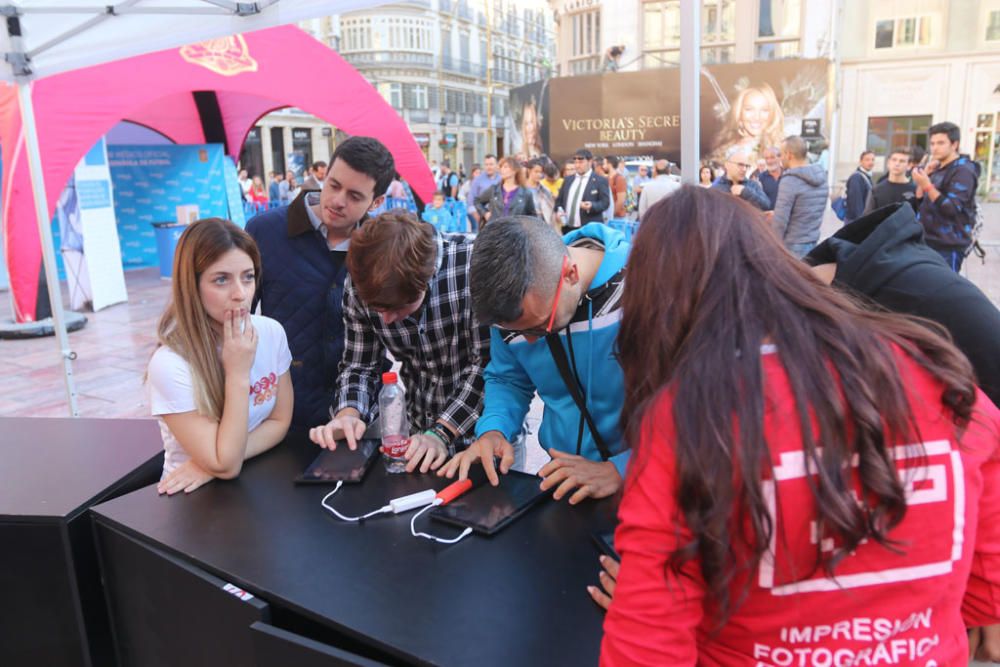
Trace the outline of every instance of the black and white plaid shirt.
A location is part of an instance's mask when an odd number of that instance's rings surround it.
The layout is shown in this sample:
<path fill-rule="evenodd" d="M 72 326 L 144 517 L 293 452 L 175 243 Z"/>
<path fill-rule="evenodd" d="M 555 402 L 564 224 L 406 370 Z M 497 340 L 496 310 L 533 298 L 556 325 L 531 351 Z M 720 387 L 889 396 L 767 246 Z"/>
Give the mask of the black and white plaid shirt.
<path fill-rule="evenodd" d="M 483 371 L 489 360 L 489 328 L 480 325 L 474 314 L 469 289 L 469 267 L 473 246 L 471 238 L 459 234 L 437 235 L 437 266 L 420 309 L 405 319 L 386 325 L 378 313 L 361 302 L 350 278 L 345 282 L 343 307 L 346 338 L 344 355 L 339 367 L 334 414 L 347 407 L 356 408 L 368 424 L 377 413 L 377 397 L 381 382 L 382 359 L 386 350 L 401 363 L 411 430 L 422 433 L 440 419 L 457 429 L 456 448 L 467 446 L 474 438 L 474 425 L 482 410 L 484 386 Z"/>

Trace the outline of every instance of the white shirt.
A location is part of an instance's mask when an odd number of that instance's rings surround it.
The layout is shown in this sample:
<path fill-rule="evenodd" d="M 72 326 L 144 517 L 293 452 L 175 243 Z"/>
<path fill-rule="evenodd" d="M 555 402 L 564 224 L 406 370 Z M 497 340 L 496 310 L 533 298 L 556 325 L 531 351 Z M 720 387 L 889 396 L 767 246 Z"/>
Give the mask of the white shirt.
<path fill-rule="evenodd" d="M 592 170 L 589 170 L 582 175 L 576 174 L 570 189 L 566 203 L 567 209 L 573 209 L 573 203 L 577 195 L 577 192 L 585 188 L 591 176 Z M 567 210 L 567 226 L 572 227 L 581 227 L 580 210 L 580 205 L 583 201 L 583 193 L 581 193 L 579 202 L 574 210 Z"/>
<path fill-rule="evenodd" d="M 644 184 L 639 200 L 638 213 L 640 220 L 648 209 L 659 200 L 673 193 L 681 188 L 681 183 L 670 175 L 659 175 L 654 179 Z"/>
<path fill-rule="evenodd" d="M 165 452 L 163 474 L 167 474 L 191 458 L 167 426 L 161 415 L 191 412 L 196 410 L 191 371 L 189 364 L 169 347 L 161 346 L 155 351 L 148 365 L 148 389 L 152 415 L 157 416 Z M 271 413 L 276 403 L 278 380 L 290 367 L 291 357 L 284 328 L 276 321 L 267 317 L 251 315 L 251 321 L 258 333 L 258 344 L 250 374 L 251 382 L 248 421 L 248 433 L 256 429 Z"/>

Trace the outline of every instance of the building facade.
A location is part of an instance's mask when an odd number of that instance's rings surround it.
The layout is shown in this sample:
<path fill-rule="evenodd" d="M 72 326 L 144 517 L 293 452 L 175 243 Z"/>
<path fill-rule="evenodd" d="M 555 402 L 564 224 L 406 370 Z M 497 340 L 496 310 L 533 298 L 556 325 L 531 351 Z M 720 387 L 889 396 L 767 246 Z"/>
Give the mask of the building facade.
<path fill-rule="evenodd" d="M 875 150 L 878 170 L 889 147 L 901 145 L 925 145 L 928 126 L 947 119 L 962 127 L 962 150 L 976 156 L 984 166 L 983 188 L 1000 197 L 1000 0 L 809 0 L 702 0 L 702 63 L 743 63 L 784 58 L 828 58 L 834 63 L 836 84 L 831 127 L 821 129 L 830 142 L 834 181 L 843 181 L 855 167 L 861 150 Z M 563 76 L 602 71 L 611 46 L 625 46 L 619 69 L 632 70 L 676 66 L 679 62 L 681 0 L 550 0 L 556 23 L 558 74 Z"/>
<path fill-rule="evenodd" d="M 429 162 L 448 159 L 454 168 L 463 165 L 467 171 L 488 153 L 505 154 L 508 90 L 549 75 L 555 54 L 552 14 L 543 0 L 413 0 L 406 2 L 300 22 L 301 28 L 333 49 L 357 69 L 403 117 Z M 295 109 L 283 109 L 264 116 L 246 139 L 239 164 L 254 174 L 290 170 L 300 173 L 302 167 L 320 159 L 328 163 L 340 133 L 322 120 Z"/>
<path fill-rule="evenodd" d="M 449 160 L 453 168 L 464 166 L 466 172 L 487 153 L 505 154 L 508 91 L 513 87 L 548 76 L 554 54 L 552 15 L 542 0 L 426 0 L 348 13 L 336 17 L 327 40 L 347 61 L 354 65 L 404 118 L 429 161 Z"/>
<path fill-rule="evenodd" d="M 879 157 L 895 146 L 926 145 L 928 126 L 945 120 L 956 123 L 962 130 L 961 150 L 979 159 L 984 170 L 980 181 L 981 191 L 992 199 L 1000 199 L 1000 19 L 1000 0 L 965 0 L 957 3 L 944 0 L 883 0 L 874 4 L 861 0 L 845 0 L 843 10 L 844 37 L 841 50 L 841 101 L 842 127 L 839 140 L 838 174 L 842 177 L 853 168 L 861 150 L 873 150 Z"/>

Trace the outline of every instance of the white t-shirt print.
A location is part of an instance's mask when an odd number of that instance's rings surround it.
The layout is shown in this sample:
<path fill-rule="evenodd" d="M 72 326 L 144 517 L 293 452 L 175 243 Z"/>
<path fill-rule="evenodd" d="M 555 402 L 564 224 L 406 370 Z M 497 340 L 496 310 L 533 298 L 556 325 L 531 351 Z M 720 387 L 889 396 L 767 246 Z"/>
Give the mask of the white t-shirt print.
<path fill-rule="evenodd" d="M 173 435 L 161 415 L 184 413 L 196 410 L 190 365 L 171 349 L 161 345 L 153 355 L 148 366 L 148 389 L 152 415 L 157 416 L 165 452 L 163 474 L 165 475 L 191 458 Z M 258 333 L 258 344 L 250 375 L 251 381 L 248 420 L 248 432 L 255 430 L 271 413 L 276 403 L 278 380 L 290 368 L 291 356 L 284 329 L 277 321 L 263 316 L 251 315 L 251 320 Z"/>

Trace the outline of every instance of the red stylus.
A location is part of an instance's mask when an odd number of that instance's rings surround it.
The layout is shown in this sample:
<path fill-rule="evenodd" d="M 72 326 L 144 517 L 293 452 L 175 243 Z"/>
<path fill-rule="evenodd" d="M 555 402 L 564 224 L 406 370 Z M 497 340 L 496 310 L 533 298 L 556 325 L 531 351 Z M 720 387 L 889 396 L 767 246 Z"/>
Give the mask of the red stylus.
<path fill-rule="evenodd" d="M 467 479 L 454 482 L 436 494 L 436 499 L 440 501 L 434 505 L 445 505 L 462 495 L 471 489 L 473 485 L 472 480 Z"/>

